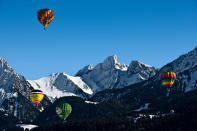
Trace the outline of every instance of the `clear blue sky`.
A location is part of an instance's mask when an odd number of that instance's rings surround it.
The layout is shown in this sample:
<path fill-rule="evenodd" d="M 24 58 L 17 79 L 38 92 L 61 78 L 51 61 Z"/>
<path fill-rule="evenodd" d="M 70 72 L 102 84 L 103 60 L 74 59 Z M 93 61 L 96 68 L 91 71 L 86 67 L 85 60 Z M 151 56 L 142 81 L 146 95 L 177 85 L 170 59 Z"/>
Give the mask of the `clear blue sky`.
<path fill-rule="evenodd" d="M 73 76 L 79 69 L 88 64 L 96 65 L 98 63 L 103 61 L 107 56 L 115 54 L 117 55 L 120 63 L 129 64 L 133 60 L 138 60 L 142 62 L 159 68 L 178 57 L 178 56 L 191 50 L 197 46 L 197 0 L 52 0 L 0 0 L 0 56 L 6 59 L 11 67 L 13 67 L 17 73 L 24 75 L 28 79 L 37 79 L 51 73 L 64 72 Z M 45 32 L 42 26 L 38 21 L 36 17 L 36 11 L 41 8 L 49 8 L 53 10 L 54 14 L 54 20 L 48 26 Z"/>

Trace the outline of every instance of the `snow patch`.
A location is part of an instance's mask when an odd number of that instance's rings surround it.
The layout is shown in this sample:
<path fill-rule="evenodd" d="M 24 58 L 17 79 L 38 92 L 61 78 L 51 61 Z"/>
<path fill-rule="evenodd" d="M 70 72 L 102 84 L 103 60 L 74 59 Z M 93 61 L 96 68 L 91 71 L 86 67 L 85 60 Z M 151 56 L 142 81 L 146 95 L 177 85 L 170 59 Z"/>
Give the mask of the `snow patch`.
<path fill-rule="evenodd" d="M 146 104 L 138 109 L 135 110 L 133 110 L 138 112 L 144 110 L 148 110 L 148 106 L 149 108 L 150 103 L 146 103 Z"/>
<path fill-rule="evenodd" d="M 94 104 L 99 104 L 99 102 L 97 102 L 85 101 L 85 103 Z"/>
<path fill-rule="evenodd" d="M 27 124 L 18 124 L 15 126 L 24 128 L 24 131 L 26 129 L 30 130 L 39 126 L 35 125 Z"/>
<path fill-rule="evenodd" d="M 18 97 L 18 93 L 16 91 L 12 96 L 16 98 Z"/>

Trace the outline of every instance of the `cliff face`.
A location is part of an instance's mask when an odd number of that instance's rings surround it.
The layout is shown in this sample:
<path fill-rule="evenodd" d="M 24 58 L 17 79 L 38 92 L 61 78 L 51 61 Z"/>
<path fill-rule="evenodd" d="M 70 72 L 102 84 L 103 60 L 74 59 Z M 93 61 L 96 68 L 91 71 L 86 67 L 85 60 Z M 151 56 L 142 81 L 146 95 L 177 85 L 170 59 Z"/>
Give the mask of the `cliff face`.
<path fill-rule="evenodd" d="M 24 77 L 16 73 L 7 63 L 4 59 L 0 58 L 0 101 L 0 105 L 1 109 L 16 117 L 21 120 L 32 121 L 33 121 L 40 112 L 42 110 L 50 103 L 47 97 L 46 96 L 42 103 L 43 104 L 40 104 L 39 108 L 35 108 L 29 97 L 31 90 L 33 90 L 33 87 L 26 81 Z"/>

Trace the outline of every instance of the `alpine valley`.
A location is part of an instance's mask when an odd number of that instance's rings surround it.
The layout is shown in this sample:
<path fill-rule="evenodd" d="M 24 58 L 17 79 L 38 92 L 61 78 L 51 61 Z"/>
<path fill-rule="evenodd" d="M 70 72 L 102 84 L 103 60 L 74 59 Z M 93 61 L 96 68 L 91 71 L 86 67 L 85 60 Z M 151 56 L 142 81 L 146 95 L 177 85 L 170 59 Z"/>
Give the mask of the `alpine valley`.
<path fill-rule="evenodd" d="M 103 62 L 98 64 L 94 68 L 92 65 L 88 65 L 78 71 L 75 76 L 71 76 L 63 72 L 61 73 L 55 73 L 41 78 L 37 80 L 26 80 L 25 77 L 18 74 L 8 65 L 6 60 L 0 57 L 0 121 L 4 124 L 0 124 L 1 129 L 12 129 L 11 127 L 20 123 L 26 123 L 38 125 L 39 126 L 31 130 L 49 130 L 63 129 L 74 130 L 125 130 L 169 130 L 187 130 L 187 127 L 191 127 L 191 131 L 196 126 L 195 121 L 197 105 L 197 47 L 195 49 L 181 56 L 159 69 L 142 63 L 136 60 L 127 65 L 119 63 L 116 55 L 107 57 Z M 55 108 L 58 103 L 63 101 L 68 102 L 72 107 L 72 112 L 67 119 L 67 122 L 63 122 L 56 114 Z M 165 87 L 161 83 L 160 74 L 165 71 L 172 71 L 176 73 L 177 78 L 170 94 Z M 38 108 L 34 106 L 29 97 L 30 92 L 34 89 L 39 89 L 46 95 Z M 175 123 L 177 122 L 183 125 L 179 127 L 178 124 L 172 126 L 168 123 Z M 4 125 L 8 120 L 9 122 L 8 126 Z M 182 121 L 187 121 L 183 124 Z"/>

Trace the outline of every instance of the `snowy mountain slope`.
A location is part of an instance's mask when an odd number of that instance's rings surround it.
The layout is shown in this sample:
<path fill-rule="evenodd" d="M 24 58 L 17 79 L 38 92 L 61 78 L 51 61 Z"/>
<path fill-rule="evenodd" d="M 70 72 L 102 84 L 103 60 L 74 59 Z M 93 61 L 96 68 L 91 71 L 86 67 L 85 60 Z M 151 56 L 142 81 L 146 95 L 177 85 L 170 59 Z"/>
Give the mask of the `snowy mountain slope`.
<path fill-rule="evenodd" d="M 36 89 L 42 90 L 50 99 L 52 101 L 56 100 L 55 99 L 55 98 L 59 98 L 65 96 L 79 96 L 83 98 L 85 98 L 92 94 L 93 93 L 91 89 L 82 81 L 80 77 L 73 77 L 68 75 L 64 73 L 56 73 L 58 74 L 53 74 L 49 76 L 41 78 L 42 79 L 34 80 L 28 80 L 29 83 Z"/>
<path fill-rule="evenodd" d="M 187 53 L 182 55 L 175 60 L 169 63 L 160 69 L 158 74 L 153 78 L 156 80 L 158 80 L 161 73 L 165 71 L 172 71 L 176 73 L 177 77 L 176 84 L 177 84 L 179 89 L 184 91 L 187 92 L 193 90 L 197 88 L 197 47 L 191 51 Z"/>
<path fill-rule="evenodd" d="M 169 63 L 162 68 L 161 71 L 170 70 L 172 70 L 177 73 L 182 72 L 185 70 L 189 69 L 197 65 L 197 46 L 195 49 L 183 55 L 182 55 L 175 60 Z"/>
<path fill-rule="evenodd" d="M 93 66 L 92 65 L 88 65 L 86 66 L 82 69 L 77 72 L 76 76 L 81 76 L 85 74 L 87 74 L 93 70 Z"/>
<path fill-rule="evenodd" d="M 57 98 L 64 96 L 79 96 L 86 99 L 93 95 L 90 101 L 98 102 L 107 101 L 111 99 L 118 99 L 122 101 L 126 101 L 134 107 L 141 107 L 143 104 L 148 103 L 152 104 L 151 101 L 156 103 L 166 97 L 166 91 L 164 87 L 162 87 L 159 75 L 164 71 L 174 71 L 177 75 L 177 79 L 174 86 L 173 90 L 176 94 L 176 92 L 188 92 L 197 89 L 197 48 L 196 48 L 188 53 L 181 56 L 175 60 L 165 66 L 159 70 L 152 67 L 144 64 L 138 61 L 132 61 L 130 65 L 125 65 L 119 63 L 116 56 L 111 56 L 107 58 L 104 62 L 97 65 L 94 68 L 90 65 L 86 66 L 77 73 L 75 77 L 62 73 L 53 74 L 49 76 L 36 80 L 30 80 L 27 82 L 24 77 L 14 72 L 14 71 L 7 63 L 4 59 L 0 58 L 0 108 L 17 117 L 19 119 L 32 120 L 41 112 L 36 108 L 34 107 L 29 98 L 29 94 L 33 88 L 42 90 L 49 97 L 52 102 Z M 44 109 L 47 105 L 51 104 L 46 96 L 39 108 L 40 109 Z"/>
<path fill-rule="evenodd" d="M 0 107 L 5 111 L 13 115 L 19 119 L 31 121 L 32 120 L 38 115 L 40 111 L 38 109 L 34 108 L 32 103 L 30 100 L 29 95 L 32 89 L 33 89 L 30 84 L 26 81 L 24 77 L 14 72 L 14 71 L 7 63 L 7 61 L 1 58 L 0 59 Z M 45 107 L 45 106 L 49 104 L 49 101 L 45 100 L 47 99 L 46 97 L 43 101 L 42 105 L 39 107 L 40 109 Z"/>
<path fill-rule="evenodd" d="M 115 55 L 111 56 L 110 56 L 104 60 L 104 62 L 97 65 L 93 68 L 92 66 L 87 72 L 87 67 L 89 66 L 84 67 L 81 71 L 80 69 L 80 73 L 77 73 L 76 76 L 78 75 L 81 76 L 84 82 L 91 87 L 94 93 L 107 89 L 120 88 L 139 82 L 146 80 L 151 77 L 155 75 L 158 70 L 155 68 L 144 64 L 138 61 L 132 61 L 130 65 L 128 66 L 124 64 L 120 64 L 117 59 L 117 56 Z M 81 72 L 85 72 L 84 74 L 82 73 Z"/>
<path fill-rule="evenodd" d="M 37 80 L 28 80 L 28 81 L 35 89 L 39 89 L 43 91 L 50 99 L 52 101 L 53 101 L 57 98 L 65 96 L 79 96 L 83 98 L 88 98 L 97 92 L 106 89 L 119 88 L 138 82 L 145 80 L 154 75 L 158 71 L 155 68 L 144 64 L 137 61 L 134 61 L 128 66 L 118 63 L 117 58 L 116 56 L 109 56 L 104 62 L 99 64 L 95 67 L 94 68 L 90 65 L 86 66 L 82 69 L 78 71 L 75 77 L 62 73 L 53 74 L 49 76 L 41 78 Z"/>
<path fill-rule="evenodd" d="M 177 80 L 176 82 L 180 91 L 181 89 L 183 92 L 187 92 L 197 89 L 197 65 L 191 68 L 178 73 Z"/>
<path fill-rule="evenodd" d="M 106 90 L 97 93 L 89 100 L 97 102 L 107 101 L 113 99 L 120 99 L 123 101 L 131 102 L 133 98 L 133 105 L 136 101 L 136 104 L 142 103 L 143 105 L 145 102 L 149 103 L 151 101 L 146 101 L 153 97 L 153 100 L 159 98 L 162 102 L 161 97 L 166 97 L 167 90 L 162 84 L 160 78 L 161 73 L 165 71 L 173 71 L 176 73 L 177 77 L 172 89 L 171 89 L 174 94 L 178 93 L 186 93 L 197 89 L 197 48 L 195 48 L 195 49 L 179 57 L 175 60 L 164 66 L 152 77 L 151 77 L 147 80 L 136 84 L 132 84 L 127 87 L 121 89 L 111 90 Z M 140 91 L 137 91 L 139 87 Z"/>

